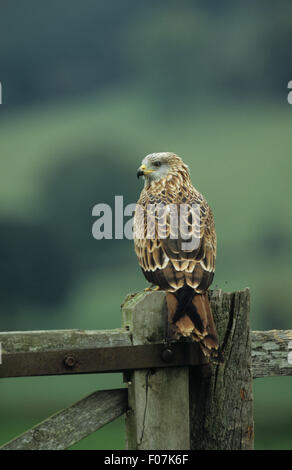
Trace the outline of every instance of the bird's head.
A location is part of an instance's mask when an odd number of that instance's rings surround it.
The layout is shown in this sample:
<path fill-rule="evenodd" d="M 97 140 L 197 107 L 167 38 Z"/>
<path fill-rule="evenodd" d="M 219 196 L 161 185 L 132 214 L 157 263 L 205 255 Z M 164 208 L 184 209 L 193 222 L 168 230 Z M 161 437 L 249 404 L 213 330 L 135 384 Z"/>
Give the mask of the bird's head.
<path fill-rule="evenodd" d="M 179 174 L 189 175 L 188 167 L 183 163 L 182 159 L 175 154 L 170 152 L 161 152 L 147 155 L 143 160 L 137 172 L 137 177 L 143 176 L 148 183 L 163 180 L 163 179 L 168 180 L 172 179 L 173 176 L 177 176 Z"/>

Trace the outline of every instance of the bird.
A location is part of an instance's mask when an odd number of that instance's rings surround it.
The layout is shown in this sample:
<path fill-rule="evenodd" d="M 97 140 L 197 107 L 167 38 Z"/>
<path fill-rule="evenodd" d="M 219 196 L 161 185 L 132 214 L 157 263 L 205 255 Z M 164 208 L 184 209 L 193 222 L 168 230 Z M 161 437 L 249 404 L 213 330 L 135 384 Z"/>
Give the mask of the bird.
<path fill-rule="evenodd" d="M 222 360 L 218 338 L 207 291 L 213 280 L 215 269 L 217 242 L 213 213 L 204 196 L 192 185 L 189 168 L 177 154 L 170 152 L 160 152 L 146 155 L 137 171 L 137 178 L 143 177 L 145 182 L 135 209 L 133 228 L 133 234 L 134 246 L 138 261 L 146 280 L 153 285 L 155 290 L 162 290 L 166 292 L 166 304 L 174 338 L 186 337 L 198 342 L 205 356 L 215 360 Z"/>

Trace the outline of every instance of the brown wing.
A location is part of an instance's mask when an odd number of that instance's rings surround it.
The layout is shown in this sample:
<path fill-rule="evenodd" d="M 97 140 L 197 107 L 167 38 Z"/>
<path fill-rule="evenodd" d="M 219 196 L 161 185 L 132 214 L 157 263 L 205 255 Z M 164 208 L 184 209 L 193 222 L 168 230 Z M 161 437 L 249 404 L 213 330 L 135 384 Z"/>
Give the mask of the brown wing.
<path fill-rule="evenodd" d="M 163 200 L 152 195 L 151 202 L 155 207 L 160 204 L 170 204 L 166 213 L 156 212 L 153 217 L 147 217 L 147 205 L 149 210 L 149 199 L 141 197 L 138 203 L 139 210 L 135 212 L 134 227 L 134 235 L 135 249 L 142 270 L 147 280 L 159 286 L 165 290 L 174 291 L 188 284 L 198 292 L 204 292 L 212 282 L 215 269 L 216 247 L 216 238 L 213 215 L 211 210 L 201 194 L 197 192 L 191 192 L 191 198 L 182 193 L 179 202 L 173 203 L 170 197 Z M 171 206 L 177 208 L 177 224 L 172 216 Z M 180 203 L 185 205 L 184 215 L 180 212 L 181 208 Z M 181 214 L 185 223 L 183 227 L 179 222 Z M 185 238 L 190 235 L 194 238 Z M 190 244 L 192 239 L 194 243 Z"/>

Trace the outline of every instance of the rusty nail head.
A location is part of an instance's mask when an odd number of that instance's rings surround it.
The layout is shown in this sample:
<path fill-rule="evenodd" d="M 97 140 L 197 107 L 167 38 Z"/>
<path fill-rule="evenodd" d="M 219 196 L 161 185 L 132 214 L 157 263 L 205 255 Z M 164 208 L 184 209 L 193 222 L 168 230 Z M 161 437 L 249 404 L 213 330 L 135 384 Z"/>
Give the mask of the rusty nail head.
<path fill-rule="evenodd" d="M 165 349 L 164 349 L 162 353 L 162 357 L 163 361 L 168 363 L 171 362 L 174 356 L 174 353 L 172 349 L 171 348 L 167 348 Z"/>
<path fill-rule="evenodd" d="M 71 354 L 69 354 L 65 356 L 64 362 L 66 366 L 72 368 L 76 363 L 76 358 Z"/>

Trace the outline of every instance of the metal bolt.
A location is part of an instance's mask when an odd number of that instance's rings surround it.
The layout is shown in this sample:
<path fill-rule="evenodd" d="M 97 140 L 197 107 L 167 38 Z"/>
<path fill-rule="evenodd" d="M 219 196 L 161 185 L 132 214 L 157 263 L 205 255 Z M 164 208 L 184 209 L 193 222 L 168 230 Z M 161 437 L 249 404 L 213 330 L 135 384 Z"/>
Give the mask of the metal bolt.
<path fill-rule="evenodd" d="M 162 359 L 163 361 L 168 363 L 172 361 L 174 356 L 174 353 L 172 349 L 168 348 L 167 348 L 163 350 L 162 355 Z"/>
<path fill-rule="evenodd" d="M 70 368 L 74 367 L 74 366 L 76 363 L 76 358 L 71 354 L 69 354 L 65 356 L 64 362 L 66 366 Z"/>

